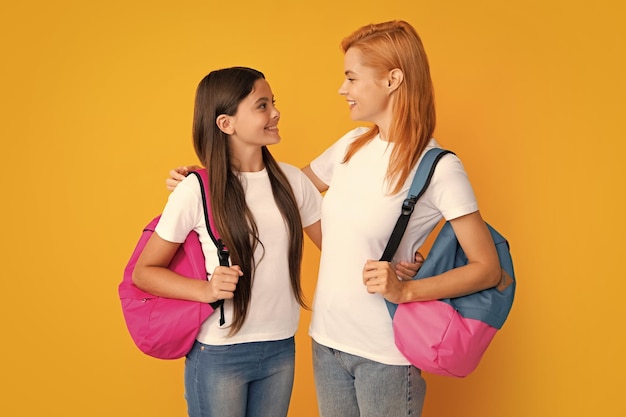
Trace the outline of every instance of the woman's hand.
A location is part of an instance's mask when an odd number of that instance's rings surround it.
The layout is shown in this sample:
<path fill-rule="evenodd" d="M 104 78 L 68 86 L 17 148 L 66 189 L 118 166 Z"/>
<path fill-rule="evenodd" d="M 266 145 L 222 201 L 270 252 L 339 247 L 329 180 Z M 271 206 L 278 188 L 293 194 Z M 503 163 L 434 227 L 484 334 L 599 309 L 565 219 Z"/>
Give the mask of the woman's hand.
<path fill-rule="evenodd" d="M 368 292 L 372 294 L 380 294 L 388 300 L 394 303 L 398 304 L 403 302 L 404 294 L 403 289 L 404 283 L 397 275 L 392 265 L 388 262 L 382 261 L 368 260 L 363 269 L 363 282 L 366 287 Z"/>
<path fill-rule="evenodd" d="M 191 171 L 195 171 L 203 168 L 194 164 L 190 166 L 183 166 L 177 167 L 169 171 L 169 177 L 165 180 L 166 186 L 169 191 L 173 191 L 176 187 Z"/>
<path fill-rule="evenodd" d="M 402 280 L 412 280 L 415 276 L 422 265 L 424 261 L 424 258 L 420 252 L 415 252 L 415 263 L 403 262 L 405 261 L 400 262 L 395 265 L 395 271 L 397 276 Z"/>

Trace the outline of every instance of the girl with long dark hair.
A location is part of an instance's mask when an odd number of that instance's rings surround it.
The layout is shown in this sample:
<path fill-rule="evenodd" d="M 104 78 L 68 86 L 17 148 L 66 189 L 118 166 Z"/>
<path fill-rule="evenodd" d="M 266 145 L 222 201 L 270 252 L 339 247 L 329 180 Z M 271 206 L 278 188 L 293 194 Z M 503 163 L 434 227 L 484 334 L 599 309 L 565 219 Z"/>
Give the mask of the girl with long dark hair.
<path fill-rule="evenodd" d="M 135 267 L 134 282 L 140 288 L 155 295 L 209 303 L 223 299 L 226 323 L 221 326 L 218 313 L 211 315 L 205 322 L 185 363 L 185 395 L 190 417 L 217 416 L 221 417 L 286 416 L 293 384 L 295 350 L 294 335 L 298 326 L 300 306 L 306 306 L 300 283 L 300 270 L 303 248 L 303 229 L 316 245 L 320 247 L 320 194 L 308 178 L 296 167 L 275 161 L 267 147 L 280 141 L 278 126 L 280 113 L 275 106 L 273 93 L 263 74 L 251 68 L 235 67 L 213 71 L 202 80 L 197 88 L 193 127 L 193 141 L 196 153 L 209 176 L 211 210 L 216 226 L 231 257 L 231 266 L 219 266 L 216 249 L 205 228 L 200 187 L 194 175 L 183 180 L 169 198 L 156 230 Z M 176 251 L 191 229 L 199 233 L 210 277 L 207 281 L 185 279 L 166 268 Z"/>

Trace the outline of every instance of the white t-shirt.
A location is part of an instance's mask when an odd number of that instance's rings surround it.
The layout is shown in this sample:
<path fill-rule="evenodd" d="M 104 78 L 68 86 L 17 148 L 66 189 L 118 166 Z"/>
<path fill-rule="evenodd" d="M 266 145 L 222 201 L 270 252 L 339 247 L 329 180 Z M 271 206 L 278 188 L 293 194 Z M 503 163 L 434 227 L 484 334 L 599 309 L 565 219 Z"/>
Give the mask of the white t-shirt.
<path fill-rule="evenodd" d="M 264 246 L 258 245 L 255 254 L 256 271 L 253 280 L 252 294 L 247 317 L 241 329 L 231 337 L 227 337 L 233 313 L 232 299 L 224 302 L 226 324 L 219 326 L 219 312 L 215 312 L 205 321 L 197 338 L 202 344 L 221 345 L 257 341 L 280 340 L 293 336 L 298 326 L 300 307 L 293 294 L 290 282 L 288 263 L 288 238 L 286 226 L 274 199 L 266 169 L 258 172 L 244 172 L 240 174 L 245 193 L 246 202 L 254 217 L 258 228 L 259 238 Z M 170 195 L 155 232 L 162 238 L 171 242 L 183 242 L 190 231 L 195 230 L 199 235 L 206 261 L 206 269 L 211 274 L 219 264 L 217 250 L 206 229 L 199 183 L 196 176 L 190 175 L 181 182 Z M 304 228 L 320 220 L 321 194 L 299 168 L 280 162 L 280 167 L 286 175 L 295 195 Z"/>
<path fill-rule="evenodd" d="M 368 259 L 377 260 L 381 257 L 401 210 L 402 203 L 407 196 L 416 166 L 399 193 L 389 196 L 385 177 L 393 144 L 382 140 L 377 136 L 355 154 L 347 164 L 341 164 L 348 145 L 368 129 L 357 128 L 346 134 L 311 163 L 311 169 L 329 188 L 322 202 L 322 249 L 318 281 L 313 306 L 313 315 L 309 333 L 320 344 L 385 364 L 396 365 L 408 365 L 406 358 L 399 352 L 394 343 L 391 319 L 382 295 L 368 293 L 362 279 L 363 266 Z M 460 160 L 454 155 L 446 155 L 439 162 L 428 189 L 417 203 L 394 261 L 412 261 L 416 252 L 442 217 L 449 220 L 477 211 L 478 207 L 472 188 Z M 439 146 L 432 138 L 426 149 Z"/>

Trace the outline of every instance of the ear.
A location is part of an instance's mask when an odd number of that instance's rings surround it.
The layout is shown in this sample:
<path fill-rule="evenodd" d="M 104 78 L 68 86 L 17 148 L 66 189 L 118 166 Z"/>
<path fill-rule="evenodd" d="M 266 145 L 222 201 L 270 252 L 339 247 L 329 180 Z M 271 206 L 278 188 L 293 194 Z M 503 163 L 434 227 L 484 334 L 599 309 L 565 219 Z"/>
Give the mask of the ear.
<path fill-rule="evenodd" d="M 387 86 L 389 94 L 393 92 L 402 84 L 404 77 L 402 70 L 395 68 L 390 71 L 387 78 Z"/>
<path fill-rule="evenodd" d="M 231 135 L 234 133 L 234 126 L 232 125 L 232 121 L 231 117 L 225 114 L 220 114 L 216 119 L 216 124 L 220 130 L 226 134 Z"/>

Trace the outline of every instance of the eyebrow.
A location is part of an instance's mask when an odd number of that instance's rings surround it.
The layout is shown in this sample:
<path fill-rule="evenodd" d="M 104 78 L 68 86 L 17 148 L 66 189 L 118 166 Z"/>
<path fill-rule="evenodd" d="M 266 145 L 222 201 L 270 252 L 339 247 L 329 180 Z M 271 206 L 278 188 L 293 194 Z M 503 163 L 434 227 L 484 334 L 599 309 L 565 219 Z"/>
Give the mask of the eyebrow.
<path fill-rule="evenodd" d="M 275 98 L 273 95 L 271 98 L 266 96 L 262 97 L 261 97 L 254 102 L 254 106 L 255 105 L 263 103 L 271 102 L 275 100 Z"/>
<path fill-rule="evenodd" d="M 255 105 L 257 103 L 270 101 L 271 100 L 267 97 L 261 97 L 255 101 Z"/>
<path fill-rule="evenodd" d="M 344 72 L 344 73 L 346 76 L 351 74 L 355 75 L 357 74 L 353 71 L 351 70 L 347 70 L 345 71 Z"/>

